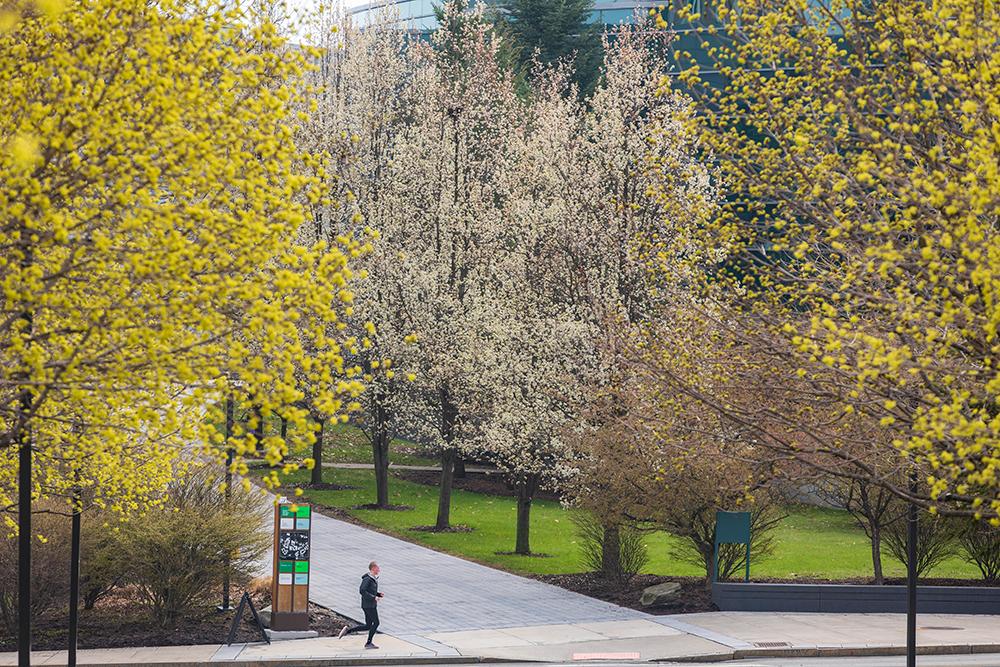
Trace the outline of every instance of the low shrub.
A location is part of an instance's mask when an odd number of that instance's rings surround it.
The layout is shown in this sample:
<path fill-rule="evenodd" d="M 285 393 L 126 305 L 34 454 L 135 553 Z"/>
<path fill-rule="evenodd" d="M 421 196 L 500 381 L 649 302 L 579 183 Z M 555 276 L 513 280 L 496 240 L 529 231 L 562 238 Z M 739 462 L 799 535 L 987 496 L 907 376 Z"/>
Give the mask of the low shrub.
<path fill-rule="evenodd" d="M 963 521 L 919 510 L 918 514 L 917 529 L 917 576 L 921 577 L 945 560 L 957 554 L 959 550 L 959 539 L 965 528 Z M 884 542 L 891 556 L 906 567 L 908 560 L 907 555 L 908 513 L 904 507 L 899 514 L 899 518 L 885 526 Z"/>
<path fill-rule="evenodd" d="M 130 562 L 123 536 L 130 524 L 120 524 L 120 517 L 112 517 L 100 512 L 84 515 L 81 530 L 80 595 L 85 609 L 93 609 L 97 602 L 108 595 L 126 579 Z"/>
<path fill-rule="evenodd" d="M 217 595 L 221 583 L 227 571 L 233 584 L 240 585 L 250 582 L 271 542 L 265 528 L 268 504 L 258 491 L 246 491 L 234 485 L 231 498 L 226 500 L 218 481 L 203 468 L 172 484 L 164 506 L 131 523 L 124 537 L 130 561 L 129 578 L 148 605 L 154 622 L 164 628 L 172 628 L 183 615 Z"/>
<path fill-rule="evenodd" d="M 256 577 L 249 582 L 246 587 L 246 591 L 250 594 L 252 598 L 270 600 L 273 581 L 272 576 L 268 575 L 266 576 Z"/>
<path fill-rule="evenodd" d="M 1000 527 L 995 527 L 985 521 L 973 521 L 960 536 L 959 540 L 964 560 L 978 567 L 984 580 L 992 584 L 1000 583 Z"/>
<path fill-rule="evenodd" d="M 693 503 L 686 507 L 674 508 L 664 514 L 664 525 L 668 531 L 682 538 L 670 552 L 678 560 L 705 568 L 706 584 L 710 588 L 714 563 L 714 551 L 716 532 L 716 511 L 726 508 L 707 498 L 703 504 Z M 760 562 L 773 552 L 773 532 L 785 515 L 773 498 L 765 492 L 759 492 L 753 503 L 736 506 L 740 511 L 749 511 L 751 523 L 750 553 L 752 562 Z M 746 547 L 741 544 L 722 544 L 719 549 L 717 580 L 722 581 L 742 575 L 746 567 Z"/>
<path fill-rule="evenodd" d="M 649 557 L 643 531 L 628 523 L 622 523 L 615 525 L 607 525 L 586 512 L 579 511 L 572 515 L 579 539 L 583 562 L 588 570 L 600 572 L 605 578 L 614 579 L 624 586 L 649 563 Z"/>
<path fill-rule="evenodd" d="M 70 564 L 70 521 L 68 517 L 56 513 L 42 512 L 32 516 L 32 533 L 43 538 L 35 538 L 32 545 L 31 588 L 31 612 L 32 622 L 36 622 L 44 614 L 68 603 Z M 18 621 L 18 540 L 16 536 L 4 537 L 0 542 L 0 624 L 13 631 Z M 52 507 L 50 511 L 65 511 L 65 508 Z"/>

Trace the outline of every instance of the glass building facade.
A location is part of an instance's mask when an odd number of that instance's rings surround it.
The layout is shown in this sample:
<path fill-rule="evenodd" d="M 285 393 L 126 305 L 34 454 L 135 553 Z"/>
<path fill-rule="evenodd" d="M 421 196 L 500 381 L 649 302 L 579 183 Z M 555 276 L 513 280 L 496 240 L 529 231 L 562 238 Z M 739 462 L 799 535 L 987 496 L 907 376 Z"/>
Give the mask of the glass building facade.
<path fill-rule="evenodd" d="M 415 33 L 426 34 L 438 27 L 433 6 L 441 4 L 440 0 L 365 0 L 348 10 L 356 25 L 363 26 L 370 22 L 380 9 L 389 8 L 398 14 L 401 27 Z M 596 0 L 591 17 L 592 22 L 607 25 L 615 25 L 625 22 L 632 22 L 636 10 L 647 12 L 651 9 L 666 3 L 662 0 Z M 484 4 L 488 6 L 497 4 L 496 0 L 473 0 L 472 4 Z"/>

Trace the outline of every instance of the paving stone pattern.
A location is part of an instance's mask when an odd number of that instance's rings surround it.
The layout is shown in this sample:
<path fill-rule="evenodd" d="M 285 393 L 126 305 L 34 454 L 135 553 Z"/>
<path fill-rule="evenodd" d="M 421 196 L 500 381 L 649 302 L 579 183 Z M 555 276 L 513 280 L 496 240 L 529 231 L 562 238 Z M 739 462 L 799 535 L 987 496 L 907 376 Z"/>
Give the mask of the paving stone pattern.
<path fill-rule="evenodd" d="M 477 564 L 332 518 L 313 514 L 310 596 L 317 603 L 353 618 L 363 618 L 358 587 L 370 560 L 377 560 L 381 564 L 380 589 L 386 596 L 379 604 L 381 631 L 398 636 L 469 630 L 556 624 L 617 621 L 650 617 L 644 613 L 603 602 L 547 584 Z"/>

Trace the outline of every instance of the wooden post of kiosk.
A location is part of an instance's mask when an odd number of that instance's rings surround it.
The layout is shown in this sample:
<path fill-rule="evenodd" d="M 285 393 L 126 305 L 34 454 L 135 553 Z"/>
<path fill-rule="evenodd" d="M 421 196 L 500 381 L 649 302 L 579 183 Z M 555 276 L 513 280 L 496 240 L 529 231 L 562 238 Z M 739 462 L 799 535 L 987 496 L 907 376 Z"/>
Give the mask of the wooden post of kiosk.
<path fill-rule="evenodd" d="M 277 631 L 309 631 L 308 599 L 309 595 L 311 527 L 311 508 L 307 504 L 279 503 L 275 506 L 271 629 Z"/>

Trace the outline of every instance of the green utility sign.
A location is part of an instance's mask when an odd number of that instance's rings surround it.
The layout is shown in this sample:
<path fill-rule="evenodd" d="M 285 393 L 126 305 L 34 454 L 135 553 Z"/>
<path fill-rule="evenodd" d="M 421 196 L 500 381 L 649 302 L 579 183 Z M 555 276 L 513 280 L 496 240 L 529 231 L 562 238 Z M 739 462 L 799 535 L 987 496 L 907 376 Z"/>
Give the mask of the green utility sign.
<path fill-rule="evenodd" d="M 721 544 L 745 544 L 746 553 L 745 558 L 746 564 L 745 581 L 749 581 L 750 565 L 751 518 L 750 512 L 738 512 L 716 511 L 716 525 L 714 545 L 714 566 L 712 576 L 713 581 L 718 580 L 719 550 Z"/>

